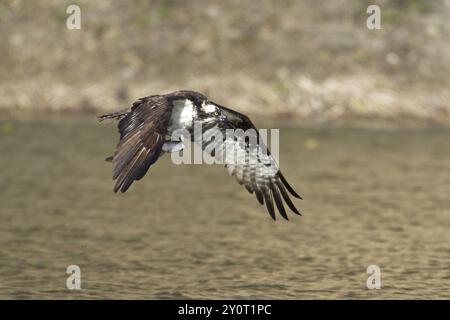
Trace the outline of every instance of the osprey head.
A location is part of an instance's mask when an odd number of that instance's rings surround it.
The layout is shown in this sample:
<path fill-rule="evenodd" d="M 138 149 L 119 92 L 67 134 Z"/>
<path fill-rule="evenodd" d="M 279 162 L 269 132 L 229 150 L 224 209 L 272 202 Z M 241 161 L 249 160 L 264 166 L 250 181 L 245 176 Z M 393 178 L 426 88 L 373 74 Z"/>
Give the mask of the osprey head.
<path fill-rule="evenodd" d="M 207 99 L 202 102 L 202 103 L 199 109 L 198 110 L 197 116 L 200 120 L 207 121 L 222 121 L 226 120 L 226 117 L 223 111 L 219 105 Z"/>
<path fill-rule="evenodd" d="M 207 97 L 200 93 L 194 91 L 186 90 L 177 91 L 167 95 L 172 101 L 187 101 L 191 102 L 194 109 L 193 115 L 195 121 L 200 121 L 203 123 L 221 122 L 227 119 L 225 114 L 221 106 L 209 100 Z"/>
<path fill-rule="evenodd" d="M 170 101 L 189 100 L 197 110 L 207 98 L 207 97 L 198 92 L 187 90 L 179 90 L 181 91 L 176 91 L 166 95 L 166 96 Z"/>

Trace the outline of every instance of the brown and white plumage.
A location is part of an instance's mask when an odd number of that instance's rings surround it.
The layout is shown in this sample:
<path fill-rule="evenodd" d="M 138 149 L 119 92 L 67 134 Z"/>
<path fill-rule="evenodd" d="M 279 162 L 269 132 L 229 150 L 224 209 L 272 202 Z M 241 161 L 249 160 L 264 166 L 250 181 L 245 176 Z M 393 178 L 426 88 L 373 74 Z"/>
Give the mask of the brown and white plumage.
<path fill-rule="evenodd" d="M 201 143 L 204 151 L 217 157 L 222 156 L 223 163 L 232 176 L 251 193 L 254 193 L 260 204 L 265 204 L 271 217 L 276 220 L 274 202 L 279 212 L 284 218 L 288 219 L 283 200 L 294 213 L 300 214 L 290 199 L 289 194 L 297 198 L 301 198 L 288 183 L 282 174 L 270 153 L 266 148 L 255 127 L 247 116 L 209 101 L 206 97 L 199 93 L 191 91 L 178 91 L 166 95 L 155 95 L 139 99 L 133 105 L 130 111 L 110 114 L 98 117 L 100 121 L 106 119 L 119 119 L 118 127 L 120 135 L 120 140 L 113 156 L 108 158 L 113 163 L 113 178 L 116 182 L 114 192 L 120 191 L 125 193 L 134 181 L 139 180 L 145 175 L 149 168 L 163 154 L 168 142 L 167 138 L 175 129 L 186 129 L 192 132 L 194 121 L 201 122 L 205 128 L 206 133 L 221 132 L 225 138 L 227 129 L 241 129 L 247 132 L 256 140 L 257 144 L 251 143 L 249 139 L 232 141 L 224 139 L 218 143 L 212 148 L 209 140 L 196 141 L 192 135 L 192 142 Z M 228 151 L 233 149 L 234 155 L 233 160 L 225 156 Z M 214 154 L 217 149 L 219 154 Z"/>
<path fill-rule="evenodd" d="M 218 149 L 216 145 L 212 146 L 211 140 L 203 139 L 203 148 L 209 155 L 217 150 L 222 154 L 216 155 L 224 164 L 231 176 L 234 176 L 238 183 L 246 188 L 249 193 L 254 193 L 257 199 L 260 204 L 265 204 L 270 215 L 275 220 L 274 202 L 281 215 L 286 219 L 288 218 L 282 198 L 294 213 L 300 214 L 289 197 L 289 193 L 295 197 L 301 199 L 301 198 L 288 183 L 282 174 L 277 164 L 262 140 L 256 128 L 248 117 L 230 109 L 220 106 L 222 113 L 227 120 L 215 123 L 214 126 L 210 126 L 211 136 L 218 130 L 225 136 L 227 129 L 243 129 L 247 134 L 248 139 L 224 140 L 222 145 Z M 233 153 L 231 159 L 226 156 L 227 150 Z M 212 147 L 208 151 L 208 146 Z M 257 142 L 252 144 L 250 141 Z M 208 137 L 207 131 L 205 136 Z"/>
<path fill-rule="evenodd" d="M 166 105 L 163 97 L 155 96 L 141 99 L 134 103 L 130 112 L 124 117 L 120 121 L 118 126 L 120 134 L 120 141 L 114 154 L 111 160 L 113 164 L 113 178 L 116 182 L 114 192 L 120 191 L 125 192 L 135 180 L 139 180 L 145 175 L 149 168 L 160 156 L 167 132 L 167 125 L 172 111 Z"/>

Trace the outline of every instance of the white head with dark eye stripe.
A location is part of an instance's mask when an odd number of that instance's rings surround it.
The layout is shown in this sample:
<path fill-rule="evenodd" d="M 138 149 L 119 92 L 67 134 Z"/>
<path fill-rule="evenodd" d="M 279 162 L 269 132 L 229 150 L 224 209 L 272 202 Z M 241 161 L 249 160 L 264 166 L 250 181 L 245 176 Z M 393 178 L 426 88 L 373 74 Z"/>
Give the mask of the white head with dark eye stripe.
<path fill-rule="evenodd" d="M 220 112 L 217 106 L 209 101 L 208 100 L 204 100 L 201 106 L 203 112 L 207 114 L 209 116 L 219 116 Z"/>
<path fill-rule="evenodd" d="M 197 117 L 203 121 L 209 122 L 212 121 L 216 122 L 217 121 L 223 121 L 225 118 L 220 107 L 216 104 L 206 99 L 202 101 L 200 109 Z"/>

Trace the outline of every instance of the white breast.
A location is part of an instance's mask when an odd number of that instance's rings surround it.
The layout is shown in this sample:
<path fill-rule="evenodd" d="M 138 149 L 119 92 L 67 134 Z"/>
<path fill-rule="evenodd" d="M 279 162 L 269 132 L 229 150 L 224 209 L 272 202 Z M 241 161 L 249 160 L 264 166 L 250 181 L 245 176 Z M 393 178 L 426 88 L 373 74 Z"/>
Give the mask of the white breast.
<path fill-rule="evenodd" d="M 186 99 L 177 100 L 173 101 L 173 105 L 174 105 L 170 122 L 171 124 L 169 128 L 173 130 L 179 128 L 184 128 L 192 126 L 193 121 L 193 117 L 195 114 L 195 109 L 193 104 L 191 100 Z"/>

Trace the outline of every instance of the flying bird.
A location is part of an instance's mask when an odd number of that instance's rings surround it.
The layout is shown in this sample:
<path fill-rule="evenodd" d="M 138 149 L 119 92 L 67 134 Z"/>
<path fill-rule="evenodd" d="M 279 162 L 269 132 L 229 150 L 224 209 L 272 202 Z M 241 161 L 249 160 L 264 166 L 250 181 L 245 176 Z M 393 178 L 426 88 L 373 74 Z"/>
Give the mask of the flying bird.
<path fill-rule="evenodd" d="M 195 122 L 200 123 L 205 129 L 214 129 L 220 132 L 225 136 L 228 129 L 254 130 L 258 139 L 260 137 L 256 128 L 247 116 L 213 102 L 201 93 L 187 90 L 183 90 L 161 95 L 153 95 L 142 98 L 133 103 L 131 109 L 104 115 L 98 117 L 99 122 L 108 119 L 119 120 L 118 125 L 120 140 L 113 155 L 107 158 L 113 165 L 113 180 L 115 180 L 114 192 L 126 192 L 133 182 L 143 178 L 151 166 L 165 153 L 178 152 L 184 148 L 184 141 L 171 141 L 171 135 L 175 130 L 184 129 L 193 134 Z M 246 188 L 249 193 L 254 193 L 259 203 L 265 205 L 272 219 L 276 220 L 274 202 L 281 216 L 288 219 L 283 200 L 294 213 L 301 215 L 291 200 L 289 194 L 297 198 L 302 199 L 287 182 L 275 161 L 260 138 L 257 143 L 268 151 L 264 153 L 247 141 L 225 141 L 222 146 L 233 144 L 240 161 L 231 161 L 225 156 L 224 164 L 230 175 L 235 177 L 238 183 Z M 192 134 L 192 142 L 201 144 L 203 150 L 208 149 L 208 141 L 197 141 Z"/>

